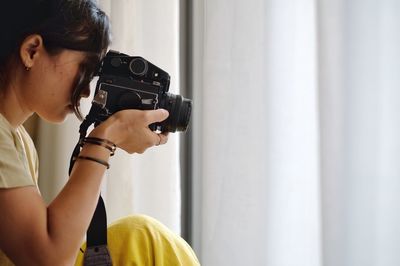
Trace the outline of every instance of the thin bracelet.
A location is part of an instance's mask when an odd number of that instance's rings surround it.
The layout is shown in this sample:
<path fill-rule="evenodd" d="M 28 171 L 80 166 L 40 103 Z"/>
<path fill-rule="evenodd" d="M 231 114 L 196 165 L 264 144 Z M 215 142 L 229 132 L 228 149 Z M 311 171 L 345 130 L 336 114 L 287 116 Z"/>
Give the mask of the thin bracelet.
<path fill-rule="evenodd" d="M 102 165 L 106 166 L 106 167 L 108 170 L 110 166 L 109 163 L 103 160 L 96 158 L 88 156 L 77 156 L 76 159 L 90 160 L 91 161 L 96 162 Z"/>
<path fill-rule="evenodd" d="M 96 141 L 94 140 L 88 140 L 84 139 L 81 143 L 81 147 L 85 144 L 87 143 L 97 145 L 105 148 L 109 150 L 110 152 L 110 156 L 113 156 L 115 153 L 116 147 L 106 145 L 105 143 Z"/>
<path fill-rule="evenodd" d="M 93 137 L 87 137 L 84 139 L 88 140 L 92 140 L 96 141 L 103 142 L 111 146 L 116 147 L 116 145 L 112 142 L 106 139 L 104 139 Z"/>
<path fill-rule="evenodd" d="M 87 137 L 80 140 L 80 145 L 82 148 L 84 144 L 88 143 L 98 145 L 103 147 L 109 150 L 110 151 L 110 155 L 113 156 L 115 154 L 116 146 L 115 144 L 107 140 L 98 138 L 91 137 Z"/>

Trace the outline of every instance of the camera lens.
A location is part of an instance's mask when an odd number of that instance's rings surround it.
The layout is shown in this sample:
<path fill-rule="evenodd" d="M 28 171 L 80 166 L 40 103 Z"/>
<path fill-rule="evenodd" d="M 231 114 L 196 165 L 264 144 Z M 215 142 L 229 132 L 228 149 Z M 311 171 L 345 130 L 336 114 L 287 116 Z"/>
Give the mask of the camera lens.
<path fill-rule="evenodd" d="M 169 116 L 167 120 L 162 123 L 163 131 L 168 132 L 184 131 L 186 130 L 190 120 L 192 104 L 192 101 L 183 97 L 180 95 L 175 95 L 170 93 L 166 93 L 163 106 L 159 106 L 169 111 Z"/>

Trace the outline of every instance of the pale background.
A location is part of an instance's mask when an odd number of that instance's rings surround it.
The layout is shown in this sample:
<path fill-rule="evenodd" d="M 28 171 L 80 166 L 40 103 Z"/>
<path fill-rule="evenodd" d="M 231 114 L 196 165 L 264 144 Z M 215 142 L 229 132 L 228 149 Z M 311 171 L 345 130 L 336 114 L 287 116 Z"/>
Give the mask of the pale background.
<path fill-rule="evenodd" d="M 112 20 L 114 32 L 113 48 L 146 57 L 168 71 L 174 79 L 173 90 L 179 92 L 181 37 L 180 26 L 184 23 L 190 30 L 187 48 L 191 51 L 189 74 L 193 88 L 194 111 L 192 119 L 193 211 L 192 244 L 204 266 L 234 265 L 291 266 L 400 266 L 398 247 L 400 240 L 400 71 L 400 0 L 206 0 L 200 1 L 116 0 L 100 2 Z M 146 213 L 156 217 L 179 233 L 181 226 L 178 139 L 176 134 L 165 147 L 150 150 L 143 156 L 127 156 L 120 151 L 113 161 L 104 186 L 109 217 L 113 219 L 134 212 Z M 77 137 L 77 121 L 70 121 L 57 128 L 41 123 L 38 127 L 39 148 L 42 162 L 41 183 L 46 197 L 52 197 L 65 179 L 68 159 Z M 179 16 L 183 3 L 189 7 L 191 24 Z"/>

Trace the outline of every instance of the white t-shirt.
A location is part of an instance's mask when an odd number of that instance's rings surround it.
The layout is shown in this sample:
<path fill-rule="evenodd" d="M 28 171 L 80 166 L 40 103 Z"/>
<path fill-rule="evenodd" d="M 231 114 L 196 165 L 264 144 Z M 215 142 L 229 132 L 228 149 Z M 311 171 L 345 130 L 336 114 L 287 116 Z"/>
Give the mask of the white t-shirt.
<path fill-rule="evenodd" d="M 23 126 L 20 126 L 16 129 L 12 128 L 8 121 L 0 114 L 0 188 L 10 188 L 28 186 L 34 186 L 38 187 L 38 156 L 33 141 Z M 5 266 L 14 265 L 5 255 L 0 249 L 0 265 Z"/>
<path fill-rule="evenodd" d="M 0 114 L 0 188 L 8 188 L 26 186 L 37 186 L 38 178 L 38 156 L 35 147 L 31 138 L 23 126 L 20 126 L 16 129 L 12 128 L 8 121 Z"/>

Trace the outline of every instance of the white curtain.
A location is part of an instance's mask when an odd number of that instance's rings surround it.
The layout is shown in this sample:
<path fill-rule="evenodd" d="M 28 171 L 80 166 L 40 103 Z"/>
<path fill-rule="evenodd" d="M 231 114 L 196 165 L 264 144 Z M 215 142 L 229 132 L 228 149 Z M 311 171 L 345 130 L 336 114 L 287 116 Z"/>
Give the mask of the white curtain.
<path fill-rule="evenodd" d="M 286 266 L 400 266 L 398 247 L 400 240 L 400 97 L 400 2 L 396 0 L 206 0 L 193 2 L 194 100 L 193 146 L 194 202 L 193 237 L 195 250 L 204 266 L 237 265 Z"/>
<path fill-rule="evenodd" d="M 110 222 L 122 216 L 134 213 L 143 213 L 154 217 L 162 222 L 175 232 L 180 233 L 180 186 L 179 149 L 179 134 L 171 134 L 167 144 L 156 148 L 151 148 L 142 155 L 130 155 L 119 149 L 110 162 L 111 166 L 106 175 L 103 187 L 103 196 L 106 202 L 108 221 Z M 100 0 L 99 3 L 102 8 L 110 17 L 112 25 L 113 42 L 110 48 L 128 54 L 141 56 L 168 72 L 171 77 L 170 93 L 179 93 L 179 0 L 165 2 L 165 1 L 126 0 L 122 1 Z M 52 199 L 60 189 L 67 179 L 67 169 L 71 152 L 77 141 L 79 123 L 75 117 L 70 117 L 63 125 L 50 125 L 40 121 L 38 136 L 38 148 L 41 162 L 40 183 L 42 193 L 48 201 Z M 90 101 L 86 101 L 83 108 L 86 113 L 90 106 Z"/>

